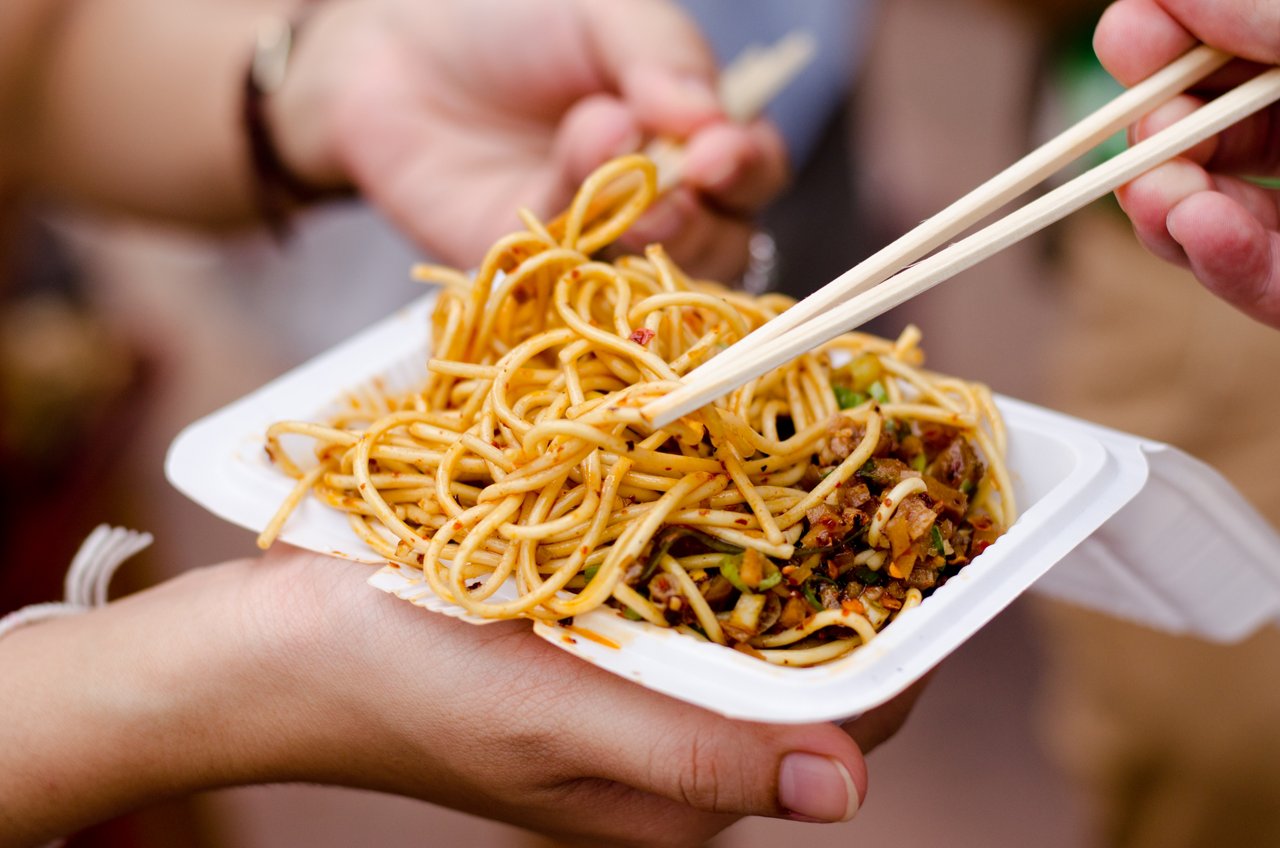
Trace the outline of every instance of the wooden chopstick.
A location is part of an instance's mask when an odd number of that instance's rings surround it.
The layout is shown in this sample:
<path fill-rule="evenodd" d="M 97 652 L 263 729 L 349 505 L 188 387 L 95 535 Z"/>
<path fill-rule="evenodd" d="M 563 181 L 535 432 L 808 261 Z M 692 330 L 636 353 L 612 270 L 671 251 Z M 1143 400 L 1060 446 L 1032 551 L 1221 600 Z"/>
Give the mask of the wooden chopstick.
<path fill-rule="evenodd" d="M 748 350 L 759 350 L 761 345 L 867 289 L 874 287 L 910 263 L 920 258 L 1035 186 L 1152 109 L 1224 65 L 1232 57 L 1206 45 L 1195 48 L 1051 140 L 898 239 L 888 245 L 730 347 L 725 358 L 732 359 Z M 685 376 L 690 383 L 716 367 L 714 357 Z"/>
<path fill-rule="evenodd" d="M 656 426 L 662 426 L 722 396 L 758 376 L 834 338 L 1057 221 L 1270 104 L 1280 99 L 1280 68 L 1273 68 L 1214 100 L 1178 122 L 1000 220 L 895 275 L 878 286 L 842 301 L 843 292 L 835 292 L 830 310 L 774 336 L 767 344 L 745 350 L 741 355 L 714 357 L 696 378 L 690 373 L 683 385 L 644 407 L 643 414 Z"/>

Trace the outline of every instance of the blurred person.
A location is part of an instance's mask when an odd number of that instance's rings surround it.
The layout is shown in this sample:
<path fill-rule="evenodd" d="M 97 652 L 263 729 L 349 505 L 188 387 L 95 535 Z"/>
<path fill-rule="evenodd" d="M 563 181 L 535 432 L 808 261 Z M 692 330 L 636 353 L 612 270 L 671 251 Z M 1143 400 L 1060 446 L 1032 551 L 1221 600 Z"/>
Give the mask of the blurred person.
<path fill-rule="evenodd" d="M 1274 174 L 1274 106 L 1121 189 L 1116 195 L 1143 246 L 1168 265 L 1146 256 L 1113 209 L 1099 204 L 1064 221 L 1057 233 L 1055 276 L 1062 282 L 1043 402 L 1100 423 L 1172 443 L 1220 470 L 1274 524 L 1280 525 L 1280 483 L 1270 471 L 1280 465 L 1279 404 L 1256 377 L 1280 368 L 1273 248 L 1277 218 L 1274 193 L 1246 178 Z M 1234 646 L 1164 634 L 1064 604 L 1042 604 L 1050 654 L 1045 732 L 1058 758 L 1090 793 L 1101 844 L 1118 848 L 1195 848 L 1220 845 L 1265 846 L 1280 844 L 1280 750 L 1272 726 L 1280 695 L 1268 672 L 1280 659 L 1280 632 L 1271 627 Z M 1200 41 L 1264 64 L 1280 60 L 1280 3 L 1119 0 L 1098 19 L 1093 41 L 1100 62 L 1123 85 L 1136 83 Z M 1240 81 L 1250 69 L 1236 65 L 1138 123 L 1130 137 L 1139 140 L 1191 111 L 1198 99 Z M 1203 551 L 1204 580 L 1213 580 L 1213 552 Z M 1077 20 L 1094 21 L 1088 9 Z"/>
<path fill-rule="evenodd" d="M 260 562 L 238 561 L 198 570 L 85 615 L 20 629 L 0 641 L 0 663 L 10 684 L 1 697 L 0 840 L 29 844 L 160 798 L 235 783 L 292 780 L 338 783 L 401 793 L 572 838 L 643 844 L 692 844 L 746 813 L 832 821 L 851 817 L 867 784 L 861 753 L 899 725 L 908 697 L 841 730 L 831 725 L 771 727 L 728 721 L 679 704 L 562 656 L 520 626 L 476 630 L 411 610 L 364 589 L 362 568 L 284 550 Z M 608 7 L 584 2 L 490 3 L 333 2 L 311 8 L 282 82 L 269 91 L 243 86 L 243 56 L 265 9 L 289 14 L 285 5 L 108 0 L 90 5 L 19 0 L 0 9 L 0 99 L 3 200 L 9 208 L 34 196 L 216 229 L 265 221 L 282 229 L 294 207 L 355 188 L 421 245 L 446 260 L 465 265 L 503 228 L 502 213 L 520 205 L 552 210 L 594 165 L 654 134 L 686 140 L 685 183 L 654 211 L 639 238 L 667 240 L 674 254 L 697 259 L 699 272 L 731 277 L 742 265 L 753 212 L 782 186 L 787 170 L 777 133 L 763 122 L 741 128 L 724 122 L 712 93 L 713 60 L 687 20 L 664 2 L 633 0 Z M 247 106 L 252 141 L 246 148 L 236 112 Z M 413 657 L 390 656 L 391 645 L 423 644 Z"/>
<path fill-rule="evenodd" d="M 1072 343 L 1053 368 L 1053 402 L 1093 420 L 1171 442 L 1221 470 L 1274 524 L 1280 524 L 1280 486 L 1271 470 L 1280 465 L 1280 436 L 1274 425 L 1280 406 L 1257 378 L 1280 367 L 1280 286 L 1276 279 L 1277 210 L 1274 192 L 1252 179 L 1275 174 L 1274 106 L 1123 187 L 1116 195 L 1143 246 L 1167 265 L 1148 259 L 1114 221 L 1099 213 L 1067 222 L 1063 316 Z M 1156 632 L 1065 606 L 1045 607 L 1053 654 L 1049 728 L 1061 758 L 1092 792 L 1103 844 L 1120 848 L 1195 848 L 1220 845 L 1265 846 L 1280 844 L 1280 749 L 1272 727 L 1280 695 L 1269 673 L 1280 659 L 1280 632 L 1270 627 L 1237 645 L 1217 645 Z M 1109 7 L 1097 24 L 1093 42 L 1100 62 L 1120 83 L 1131 86 L 1201 41 L 1265 66 L 1280 62 L 1280 3 L 1225 0 L 1121 0 Z M 1191 112 L 1202 99 L 1237 83 L 1254 70 L 1239 62 L 1140 121 L 1129 133 L 1137 141 Z M 1192 284 L 1191 275 L 1235 310 L 1216 303 Z M 1205 551 L 1204 579 L 1213 580 L 1213 556 Z"/>

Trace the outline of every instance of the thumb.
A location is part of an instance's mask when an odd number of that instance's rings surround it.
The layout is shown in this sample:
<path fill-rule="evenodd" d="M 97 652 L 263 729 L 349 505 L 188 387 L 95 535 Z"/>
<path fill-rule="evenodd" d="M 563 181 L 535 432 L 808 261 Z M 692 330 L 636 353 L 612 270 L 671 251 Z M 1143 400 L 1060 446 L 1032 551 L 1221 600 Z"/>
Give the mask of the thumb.
<path fill-rule="evenodd" d="M 855 743 L 834 724 L 771 725 L 734 721 L 664 698 L 661 705 L 651 701 L 644 711 L 623 716 L 592 711 L 594 725 L 578 738 L 597 741 L 581 748 L 587 770 L 608 764 L 598 776 L 707 812 L 740 815 L 757 815 L 826 822 L 847 821 L 855 815 L 867 786 L 865 762 Z"/>

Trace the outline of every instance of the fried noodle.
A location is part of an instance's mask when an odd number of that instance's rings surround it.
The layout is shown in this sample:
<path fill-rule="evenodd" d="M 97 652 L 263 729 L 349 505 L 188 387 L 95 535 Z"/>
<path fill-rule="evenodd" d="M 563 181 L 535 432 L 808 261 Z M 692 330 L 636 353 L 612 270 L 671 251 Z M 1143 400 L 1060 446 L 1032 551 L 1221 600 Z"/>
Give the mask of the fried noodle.
<path fill-rule="evenodd" d="M 610 262 L 597 257 L 643 213 L 656 196 L 655 167 L 641 156 L 608 162 L 585 182 L 567 211 L 547 224 L 522 211 L 525 229 L 497 241 L 474 276 L 444 267 L 420 266 L 414 276 L 442 286 L 432 319 L 433 350 L 425 383 L 412 393 L 353 404 L 328 424 L 286 421 L 268 429 L 267 452 L 298 483 L 258 542 L 268 547 L 306 493 L 347 514 L 353 531 L 383 558 L 421 571 L 434 593 L 482 618 L 565 619 L 607 605 L 659 627 L 670 627 L 786 665 L 809 665 L 843 656 L 964 566 L 1013 521 L 1016 512 L 1004 459 L 1006 434 L 987 387 L 923 371 L 919 331 L 909 326 L 895 341 L 850 332 L 661 430 L 650 427 L 639 410 L 692 369 L 791 305 L 783 295 L 754 296 L 686 276 L 657 245 Z M 286 433 L 314 439 L 317 464 L 305 471 L 280 445 Z M 508 580 L 517 588 L 513 600 L 497 597 Z"/>

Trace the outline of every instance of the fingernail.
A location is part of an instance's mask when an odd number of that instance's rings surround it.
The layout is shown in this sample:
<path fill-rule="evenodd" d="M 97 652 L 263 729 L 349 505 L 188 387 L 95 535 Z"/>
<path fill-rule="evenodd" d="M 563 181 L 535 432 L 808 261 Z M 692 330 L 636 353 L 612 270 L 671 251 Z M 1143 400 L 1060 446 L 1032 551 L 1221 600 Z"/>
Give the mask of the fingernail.
<path fill-rule="evenodd" d="M 1214 188 L 1211 179 L 1202 167 L 1181 159 L 1174 159 L 1138 178 L 1134 183 L 1144 191 L 1158 198 L 1166 207 L 1171 208 L 1190 195 Z"/>
<path fill-rule="evenodd" d="M 1172 239 L 1180 245 L 1183 243 L 1178 232 L 1179 226 L 1176 215 L 1174 213 L 1177 208 L 1176 206 L 1166 215 L 1166 229 Z"/>
<path fill-rule="evenodd" d="M 778 796 L 779 804 L 795 818 L 802 820 L 826 822 L 849 821 L 857 813 L 859 802 L 856 786 L 844 765 L 835 759 L 811 753 L 794 752 L 785 756 L 780 766 Z"/>

